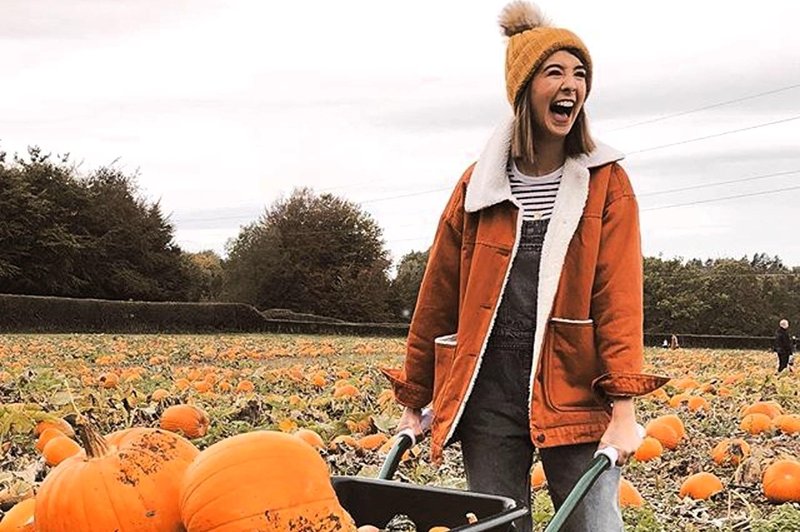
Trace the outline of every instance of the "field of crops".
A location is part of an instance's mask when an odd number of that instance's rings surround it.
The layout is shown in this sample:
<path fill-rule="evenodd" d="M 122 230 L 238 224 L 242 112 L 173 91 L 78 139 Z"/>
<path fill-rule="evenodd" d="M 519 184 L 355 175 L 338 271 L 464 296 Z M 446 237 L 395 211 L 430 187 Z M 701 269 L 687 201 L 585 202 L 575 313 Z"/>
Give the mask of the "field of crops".
<path fill-rule="evenodd" d="M 376 475 L 400 411 L 378 367 L 400 365 L 405 347 L 401 339 L 264 335 L 199 336 L 5 335 L 0 338 L 0 508 L 5 512 L 16 502 L 31 496 L 52 468 L 45 461 L 58 460 L 37 449 L 34 429 L 39 421 L 80 411 L 104 433 L 130 427 L 157 427 L 166 407 L 187 403 L 203 409 L 211 423 L 191 440 L 200 450 L 229 436 L 264 428 L 293 434 L 307 428 L 321 437 L 320 452 L 334 475 Z M 662 392 L 638 400 L 637 408 L 642 425 L 664 415 L 678 415 L 686 433 L 650 460 L 633 460 L 622 473 L 644 500 L 623 510 L 629 530 L 738 530 L 771 531 L 800 530 L 800 504 L 769 502 L 761 486 L 765 469 L 779 459 L 800 460 L 800 430 L 791 414 L 800 414 L 800 372 L 775 375 L 776 356 L 765 351 L 647 350 L 648 369 L 674 377 Z M 445 464 L 437 470 L 430 465 L 424 441 L 401 463 L 398 478 L 420 484 L 465 488 L 457 444 L 446 451 Z M 692 473 L 714 473 L 723 488 L 706 500 L 680 496 L 681 485 Z M 534 492 L 534 518 L 541 528 L 553 513 L 545 487 Z M 717 462 L 712 457 L 712 448 L 730 437 L 745 440 Z M 762 428 L 750 414 L 756 402 L 766 403 L 754 408 L 770 418 Z"/>

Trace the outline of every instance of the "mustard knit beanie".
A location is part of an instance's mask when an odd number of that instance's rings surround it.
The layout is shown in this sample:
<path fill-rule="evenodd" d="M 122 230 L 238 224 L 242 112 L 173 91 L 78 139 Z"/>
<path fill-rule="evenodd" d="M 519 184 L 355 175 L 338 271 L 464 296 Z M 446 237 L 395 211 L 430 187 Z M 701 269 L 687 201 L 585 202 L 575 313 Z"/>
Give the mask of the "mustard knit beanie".
<path fill-rule="evenodd" d="M 500 14 L 499 23 L 505 35 L 509 38 L 507 46 L 505 71 L 508 99 L 513 108 L 521 90 L 536 70 L 547 57 L 558 50 L 568 50 L 576 54 L 583 62 L 587 71 L 586 82 L 588 95 L 591 87 L 592 73 L 591 59 L 587 48 L 577 35 L 566 29 L 552 27 L 537 6 L 521 0 L 517 0 L 507 5 Z"/>

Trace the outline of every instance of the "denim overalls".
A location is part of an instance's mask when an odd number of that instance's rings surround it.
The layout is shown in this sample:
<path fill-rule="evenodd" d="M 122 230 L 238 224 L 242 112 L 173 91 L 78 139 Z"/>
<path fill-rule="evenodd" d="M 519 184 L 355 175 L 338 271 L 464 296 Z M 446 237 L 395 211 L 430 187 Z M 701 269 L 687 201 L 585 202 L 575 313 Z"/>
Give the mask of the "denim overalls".
<path fill-rule="evenodd" d="M 533 354 L 539 269 L 543 243 L 549 220 L 524 220 L 518 248 L 474 386 L 457 429 L 457 437 L 461 442 L 466 475 L 470 490 L 512 497 L 521 505 L 530 506 L 530 472 L 535 448 L 531 441 L 529 425 L 529 387 Z M 565 531 L 618 531 L 623 529 L 617 496 L 620 470 L 616 468 L 603 474 L 567 523 Z M 597 447 L 595 443 L 544 448 L 540 452 L 553 502 L 559 507 L 591 459 Z M 516 530 L 526 532 L 532 531 L 531 514 L 514 522 Z"/>

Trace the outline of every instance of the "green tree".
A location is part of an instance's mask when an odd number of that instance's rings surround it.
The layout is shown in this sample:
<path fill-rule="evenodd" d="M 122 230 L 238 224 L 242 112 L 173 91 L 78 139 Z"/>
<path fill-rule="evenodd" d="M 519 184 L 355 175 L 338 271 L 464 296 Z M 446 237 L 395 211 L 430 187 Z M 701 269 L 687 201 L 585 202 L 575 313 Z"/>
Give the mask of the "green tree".
<path fill-rule="evenodd" d="M 243 228 L 237 238 L 227 243 L 228 258 L 224 265 L 224 295 L 226 299 L 251 303 L 259 308 L 286 308 L 294 311 L 326 315 L 353 321 L 372 321 L 388 319 L 388 254 L 384 247 L 381 229 L 368 213 L 364 212 L 355 204 L 330 194 L 317 195 L 307 188 L 295 190 L 290 198 L 276 201 L 258 221 Z"/>
<path fill-rule="evenodd" d="M 392 309 L 395 316 L 401 320 L 409 321 L 415 309 L 422 278 L 427 264 L 429 253 L 429 251 L 412 251 L 402 257 L 398 266 L 396 275 L 391 284 Z"/>
<path fill-rule="evenodd" d="M 0 292 L 26 294 L 105 298 L 109 299 L 186 300 L 189 292 L 189 271 L 178 247 L 173 242 L 173 227 L 163 215 L 157 203 L 150 203 L 140 197 L 133 177 L 113 168 L 100 168 L 87 177 L 79 175 L 66 155 L 55 159 L 35 147 L 28 150 L 27 158 L 15 157 L 12 164 L 0 163 Z"/>

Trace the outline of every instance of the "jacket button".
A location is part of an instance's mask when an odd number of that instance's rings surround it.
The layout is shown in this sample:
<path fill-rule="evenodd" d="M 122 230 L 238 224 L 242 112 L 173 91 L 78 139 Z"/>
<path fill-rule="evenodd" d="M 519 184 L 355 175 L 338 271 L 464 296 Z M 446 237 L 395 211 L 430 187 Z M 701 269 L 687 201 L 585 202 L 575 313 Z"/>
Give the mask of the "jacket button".
<path fill-rule="evenodd" d="M 536 438 L 537 442 L 542 443 L 546 440 L 544 439 L 546 439 L 544 434 L 540 433 L 540 434 L 536 436 Z"/>

